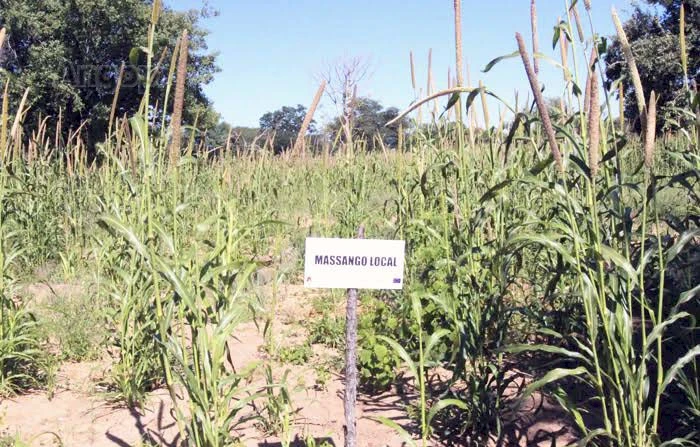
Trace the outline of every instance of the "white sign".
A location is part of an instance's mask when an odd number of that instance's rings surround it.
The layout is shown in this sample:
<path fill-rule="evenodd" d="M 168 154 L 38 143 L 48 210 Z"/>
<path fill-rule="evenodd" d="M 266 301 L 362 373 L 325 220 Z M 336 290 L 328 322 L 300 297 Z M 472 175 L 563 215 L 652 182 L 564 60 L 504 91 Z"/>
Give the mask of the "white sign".
<path fill-rule="evenodd" d="M 347 239 L 328 238 L 306 238 L 304 285 L 308 288 L 324 288 L 391 289 L 395 290 L 402 289 L 403 283 L 404 258 L 405 242 L 400 240 Z"/>

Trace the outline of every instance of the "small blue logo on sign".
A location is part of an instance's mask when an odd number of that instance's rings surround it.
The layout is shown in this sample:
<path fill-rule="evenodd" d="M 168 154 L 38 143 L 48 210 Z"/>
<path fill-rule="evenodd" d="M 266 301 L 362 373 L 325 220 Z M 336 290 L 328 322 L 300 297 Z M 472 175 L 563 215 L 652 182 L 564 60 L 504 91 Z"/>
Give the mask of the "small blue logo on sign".
<path fill-rule="evenodd" d="M 394 284 L 399 284 L 401 283 L 401 279 L 399 278 L 394 278 L 393 281 Z"/>

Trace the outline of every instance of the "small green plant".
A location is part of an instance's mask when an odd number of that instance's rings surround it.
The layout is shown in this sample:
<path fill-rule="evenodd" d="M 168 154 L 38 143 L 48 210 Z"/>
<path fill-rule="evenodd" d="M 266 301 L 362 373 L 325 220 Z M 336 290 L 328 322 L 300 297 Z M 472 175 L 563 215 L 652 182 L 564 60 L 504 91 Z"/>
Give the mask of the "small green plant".
<path fill-rule="evenodd" d="M 281 439 L 283 447 L 290 447 L 292 440 L 292 427 L 293 419 L 297 411 L 294 410 L 290 391 L 287 383 L 290 370 L 287 369 L 279 380 L 275 380 L 271 365 L 267 364 L 264 367 L 265 380 L 266 384 L 264 390 L 261 394 L 264 397 L 263 402 L 259 407 L 254 401 L 252 404 L 257 416 L 257 425 L 262 432 L 273 435 L 278 435 Z"/>
<path fill-rule="evenodd" d="M 308 323 L 309 337 L 309 343 L 314 344 L 319 343 L 331 348 L 340 349 L 344 348 L 345 334 L 345 320 L 344 318 L 324 313 L 320 319 L 313 319 Z"/>
<path fill-rule="evenodd" d="M 0 173 L 0 396 L 12 395 L 19 391 L 39 384 L 41 376 L 41 360 L 44 356 L 41 346 L 35 315 L 27 309 L 24 301 L 20 299 L 16 291 L 13 274 L 16 268 L 16 264 L 22 253 L 16 242 L 17 233 L 8 233 L 7 228 L 9 217 L 5 202 L 7 176 L 4 168 Z"/>
<path fill-rule="evenodd" d="M 332 377 L 331 372 L 327 364 L 320 363 L 314 366 L 315 373 L 314 388 L 319 391 L 323 391 L 327 390 L 327 386 Z"/>
<path fill-rule="evenodd" d="M 431 395 L 426 381 L 427 369 L 430 365 L 426 360 L 431 358 L 431 350 L 438 345 L 442 338 L 449 336 L 450 332 L 446 329 L 437 330 L 425 340 L 423 335 L 422 326 L 423 318 L 421 300 L 417 294 L 412 294 L 411 299 L 412 311 L 414 320 L 418 325 L 418 362 L 414 361 L 404 347 L 395 340 L 385 337 L 379 338 L 389 345 L 401 358 L 411 375 L 417 383 L 417 388 L 419 395 L 418 411 L 421 440 L 421 445 L 425 447 L 432 434 L 432 420 L 442 411 L 450 407 L 454 407 L 464 410 L 469 409 L 465 403 L 456 399 L 437 399 L 430 403 Z M 414 447 L 418 445 L 409 433 L 394 421 L 385 417 L 378 417 L 377 420 L 397 431 L 408 445 Z"/>
<path fill-rule="evenodd" d="M 381 340 L 381 336 L 396 336 L 396 332 L 399 328 L 398 318 L 392 314 L 391 309 L 379 300 L 369 299 L 367 311 L 361 314 L 358 331 L 358 343 L 359 347 L 357 363 L 360 387 L 367 393 L 378 393 L 388 390 L 397 380 L 397 368 L 400 364 L 400 360 L 397 354 L 389 348 L 387 344 Z"/>
<path fill-rule="evenodd" d="M 278 361 L 284 364 L 303 365 L 307 363 L 313 356 L 313 351 L 310 344 L 305 343 L 288 346 L 283 346 L 279 348 L 276 357 Z"/>
<path fill-rule="evenodd" d="M 391 351 L 378 335 L 365 332 L 362 334 L 361 345 L 358 356 L 358 369 L 360 385 L 363 390 L 372 394 L 382 392 L 387 390 L 395 383 L 397 375 L 396 370 L 399 365 L 398 357 Z"/>
<path fill-rule="evenodd" d="M 62 447 L 63 443 L 60 437 L 55 432 L 44 432 L 27 439 L 23 437 L 18 433 L 12 435 L 6 433 L 0 432 L 0 447 L 31 447 L 41 440 L 40 445 L 48 445 L 58 447 Z M 45 443 L 49 440 L 50 444 Z"/>
<path fill-rule="evenodd" d="M 108 339 L 107 323 L 108 305 L 96 295 L 89 296 L 77 296 L 55 297 L 53 301 L 45 307 L 40 320 L 41 329 L 47 339 L 58 341 L 60 352 L 58 356 L 60 360 L 76 361 L 93 360 L 100 356 Z"/>
<path fill-rule="evenodd" d="M 333 447 L 333 444 L 329 441 L 325 439 L 320 440 L 320 441 L 315 437 L 314 436 L 309 434 L 304 437 L 304 447 Z"/>

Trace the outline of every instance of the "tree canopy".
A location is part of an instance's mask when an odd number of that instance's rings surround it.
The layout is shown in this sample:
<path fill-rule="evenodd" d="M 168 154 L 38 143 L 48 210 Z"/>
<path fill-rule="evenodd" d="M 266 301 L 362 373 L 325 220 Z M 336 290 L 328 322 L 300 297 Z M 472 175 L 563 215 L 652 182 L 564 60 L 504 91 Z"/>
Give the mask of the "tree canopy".
<path fill-rule="evenodd" d="M 92 145 L 104 139 L 121 64 L 125 63 L 125 73 L 119 95 L 117 115 L 132 114 L 137 110 L 144 92 L 145 56 L 135 48 L 145 47 L 152 4 L 149 0 L 0 0 L 0 26 L 7 28 L 7 40 L 0 54 L 0 68 L 10 76 L 11 100 L 17 102 L 27 87 L 33 112 L 26 124 L 36 124 L 39 115 L 57 120 L 60 113 L 63 130 L 76 129 L 83 123 L 88 144 Z M 163 101 L 170 59 L 177 39 L 186 28 L 190 33 L 189 58 L 183 116 L 185 123 L 192 124 L 196 117 L 200 128 L 215 126 L 218 119 L 202 89 L 219 70 L 215 62 L 216 54 L 208 52 L 205 39 L 208 33 L 200 25 L 200 19 L 207 15 L 206 11 L 179 12 L 165 7 L 156 29 L 154 64 L 163 59 L 152 85 L 152 105 L 157 100 Z"/>
<path fill-rule="evenodd" d="M 684 86 L 684 77 L 681 60 L 680 33 L 680 15 L 681 3 L 685 3 L 685 27 L 688 61 L 688 77 L 700 83 L 700 0 L 645 0 L 646 6 L 635 3 L 633 13 L 623 26 L 630 42 L 639 72 L 645 95 L 648 97 L 652 89 L 656 92 L 660 106 L 658 124 L 667 126 L 679 118 L 672 108 L 688 106 L 688 98 Z M 625 105 L 625 115 L 639 131 L 640 125 L 634 90 L 627 65 L 619 41 L 616 36 L 605 55 L 606 65 L 606 74 L 608 86 L 620 79 L 624 85 Z"/>
<path fill-rule="evenodd" d="M 295 107 L 289 106 L 285 106 L 275 111 L 264 114 L 259 121 L 261 131 L 266 133 L 272 140 L 274 152 L 278 154 L 290 148 L 293 144 L 302 126 L 307 110 L 305 106 L 301 105 Z M 308 135 L 314 133 L 315 129 L 315 121 L 312 120 L 307 131 Z"/>
<path fill-rule="evenodd" d="M 366 142 L 368 150 L 375 150 L 380 149 L 380 141 L 374 137 L 379 137 L 383 145 L 390 148 L 397 148 L 399 140 L 399 123 L 390 127 L 386 127 L 386 123 L 397 117 L 399 113 L 398 109 L 394 107 L 385 108 L 377 101 L 373 99 L 365 97 L 355 99 L 352 109 L 351 125 L 352 131 L 352 137 L 354 141 L 363 140 Z M 330 123 L 329 129 L 334 136 L 341 130 L 341 118 L 339 117 Z M 407 117 L 401 123 L 404 130 L 408 129 L 409 126 Z"/>

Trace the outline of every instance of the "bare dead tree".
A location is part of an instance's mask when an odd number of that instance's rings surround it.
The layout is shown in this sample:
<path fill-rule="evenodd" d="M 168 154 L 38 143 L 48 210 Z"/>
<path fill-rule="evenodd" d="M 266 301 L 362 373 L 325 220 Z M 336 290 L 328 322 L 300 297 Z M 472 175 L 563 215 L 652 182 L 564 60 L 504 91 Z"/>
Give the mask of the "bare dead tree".
<path fill-rule="evenodd" d="M 327 67 L 321 75 L 321 79 L 325 80 L 327 84 L 326 91 L 326 95 L 331 102 L 335 105 L 340 115 L 340 125 L 343 135 L 347 152 L 350 153 L 352 146 L 352 135 L 354 126 L 353 119 L 353 114 L 356 102 L 358 86 L 365 78 L 369 76 L 370 68 L 370 64 L 367 58 L 357 56 L 341 58 Z"/>

